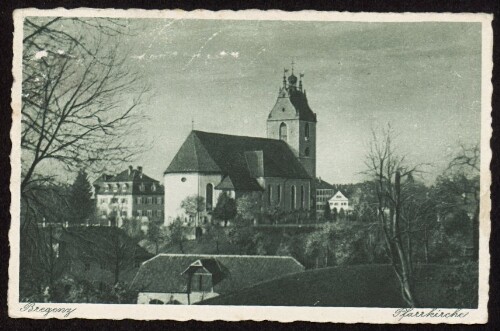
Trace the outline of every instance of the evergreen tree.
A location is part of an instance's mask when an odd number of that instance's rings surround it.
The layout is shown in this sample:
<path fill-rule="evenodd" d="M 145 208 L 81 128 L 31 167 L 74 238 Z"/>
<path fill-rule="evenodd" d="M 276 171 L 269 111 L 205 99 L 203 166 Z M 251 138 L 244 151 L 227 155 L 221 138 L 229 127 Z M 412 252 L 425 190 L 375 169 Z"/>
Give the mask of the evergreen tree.
<path fill-rule="evenodd" d="M 230 197 L 224 192 L 219 195 L 217 203 L 215 208 L 213 212 L 213 216 L 215 219 L 224 221 L 224 226 L 227 226 L 227 222 L 235 217 L 237 213 L 237 209 L 235 200 Z"/>
<path fill-rule="evenodd" d="M 71 212 L 71 220 L 69 220 L 70 223 L 81 224 L 86 223 L 92 215 L 94 211 L 94 203 L 92 199 L 92 187 L 88 179 L 87 174 L 84 170 L 80 170 L 78 173 L 76 178 L 70 189 L 69 204 Z"/>
<path fill-rule="evenodd" d="M 324 219 L 328 221 L 332 219 L 332 216 L 330 207 L 328 201 L 327 201 L 324 206 Z"/>

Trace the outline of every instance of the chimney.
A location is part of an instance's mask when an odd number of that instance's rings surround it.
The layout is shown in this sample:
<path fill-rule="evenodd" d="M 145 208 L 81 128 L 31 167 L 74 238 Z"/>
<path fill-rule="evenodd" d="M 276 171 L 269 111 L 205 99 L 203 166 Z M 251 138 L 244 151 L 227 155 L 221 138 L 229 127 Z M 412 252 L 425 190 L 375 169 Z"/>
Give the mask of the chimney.
<path fill-rule="evenodd" d="M 133 170 L 133 166 L 131 165 L 129 165 L 128 173 L 129 177 L 131 175 Z"/>
<path fill-rule="evenodd" d="M 140 178 L 142 178 L 143 171 L 143 167 L 142 166 L 138 166 L 137 168 L 139 175 Z"/>

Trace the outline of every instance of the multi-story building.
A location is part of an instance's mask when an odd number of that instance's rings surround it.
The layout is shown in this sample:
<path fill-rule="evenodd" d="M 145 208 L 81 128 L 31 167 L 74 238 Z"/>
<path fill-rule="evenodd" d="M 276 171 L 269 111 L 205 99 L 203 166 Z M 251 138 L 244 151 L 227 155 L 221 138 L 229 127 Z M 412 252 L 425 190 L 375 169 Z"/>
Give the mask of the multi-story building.
<path fill-rule="evenodd" d="M 328 204 L 329 199 L 334 195 L 334 188 L 332 185 L 325 181 L 320 178 L 316 178 L 316 209 L 317 217 L 321 218 L 324 214 L 325 209 L 325 205 Z"/>
<path fill-rule="evenodd" d="M 95 189 L 96 209 L 100 218 L 109 220 L 112 225 L 121 226 L 124 219 L 138 218 L 142 220 L 163 220 L 164 200 L 164 189 L 160 182 L 144 174 L 141 165 L 135 169 L 130 165 L 128 169 L 116 175 L 110 175 L 104 174 L 97 179 L 93 184 Z"/>

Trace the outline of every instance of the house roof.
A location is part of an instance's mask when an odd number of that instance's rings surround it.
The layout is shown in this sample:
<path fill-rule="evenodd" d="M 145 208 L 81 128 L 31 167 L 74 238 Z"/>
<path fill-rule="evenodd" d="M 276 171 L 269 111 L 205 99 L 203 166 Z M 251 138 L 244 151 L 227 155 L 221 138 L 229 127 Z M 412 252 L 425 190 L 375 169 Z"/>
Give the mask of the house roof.
<path fill-rule="evenodd" d="M 334 194 L 330 200 L 348 200 L 348 198 L 340 191 L 338 191 L 338 192 Z"/>
<path fill-rule="evenodd" d="M 126 191 L 135 194 L 163 194 L 164 188 L 159 181 L 152 178 L 147 175 L 138 169 L 133 169 L 130 165 L 130 168 L 119 173 L 114 175 L 103 174 L 93 182 L 94 187 L 98 188 L 97 193 L 100 193 L 99 188 L 107 183 L 127 183 L 132 182 L 132 187 Z M 140 191 L 140 184 L 144 184 L 144 190 Z M 152 183 L 156 184 L 155 185 L 155 190 L 153 191 Z"/>
<path fill-rule="evenodd" d="M 316 189 L 329 189 L 333 190 L 334 188 L 334 186 L 325 181 L 320 178 L 317 178 L 316 181 Z"/>
<path fill-rule="evenodd" d="M 250 191 L 263 190 L 256 180 L 256 176 L 305 179 L 310 179 L 309 175 L 285 142 L 279 140 L 263 138 L 229 135 L 197 131 L 192 131 L 178 151 L 165 172 L 170 173 L 198 172 L 203 173 L 218 173 L 227 176 L 236 190 Z"/>
<path fill-rule="evenodd" d="M 215 282 L 214 291 L 218 293 L 230 293 L 261 282 L 281 277 L 285 275 L 303 271 L 304 267 L 292 257 L 270 256 L 221 255 L 168 254 L 160 254 L 147 261 L 143 262 L 131 285 L 132 288 L 141 292 L 167 293 L 186 292 L 187 288 L 187 276 L 183 273 L 197 261 L 201 261 L 206 270 L 214 270 L 215 273 L 224 275 Z"/>

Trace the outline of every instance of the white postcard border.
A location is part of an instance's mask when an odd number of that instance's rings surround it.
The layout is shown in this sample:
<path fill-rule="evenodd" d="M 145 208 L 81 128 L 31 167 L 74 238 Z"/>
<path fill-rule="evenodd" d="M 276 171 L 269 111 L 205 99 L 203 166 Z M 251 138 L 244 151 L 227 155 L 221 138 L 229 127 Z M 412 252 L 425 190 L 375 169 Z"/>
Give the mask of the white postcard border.
<path fill-rule="evenodd" d="M 9 234 L 11 253 L 9 264 L 8 310 L 10 317 L 39 319 L 54 318 L 120 319 L 155 320 L 163 319 L 183 321 L 192 320 L 209 321 L 220 320 L 235 321 L 248 320 L 261 321 L 266 320 L 283 322 L 302 321 L 356 323 L 433 323 L 463 324 L 484 323 L 488 320 L 487 305 L 488 301 L 490 261 L 489 250 L 491 200 L 490 196 L 491 174 L 489 169 L 491 158 L 490 140 L 492 135 L 491 120 L 491 98 L 493 89 L 491 79 L 493 64 L 492 60 L 493 34 L 491 24 L 493 15 L 481 13 L 477 14 L 467 13 L 454 14 L 450 13 L 363 13 L 306 11 L 296 12 L 248 10 L 240 11 L 217 11 L 196 10 L 189 12 L 180 10 L 102 9 L 83 8 L 70 10 L 62 8 L 47 10 L 28 8 L 14 11 L 14 43 L 12 105 L 13 110 L 11 136 L 12 143 L 11 162 L 11 228 Z M 27 307 L 27 303 L 19 303 L 19 239 L 21 160 L 20 136 L 21 132 L 21 103 L 23 18 L 29 16 L 61 16 L 143 18 L 198 19 L 322 21 L 385 22 L 477 22 L 482 24 L 481 147 L 481 155 L 479 281 L 478 309 L 463 309 L 458 312 L 454 309 L 440 309 L 434 310 L 438 317 L 431 317 L 432 309 L 415 309 L 414 312 L 423 311 L 428 317 L 401 317 L 396 308 L 295 307 L 259 306 L 227 306 L 123 305 L 89 304 L 59 304 L 47 303 L 33 304 L 46 310 L 36 312 L 34 306 Z M 457 314 L 439 318 L 440 314 Z M 466 314 L 462 317 L 457 317 L 458 314 Z"/>

